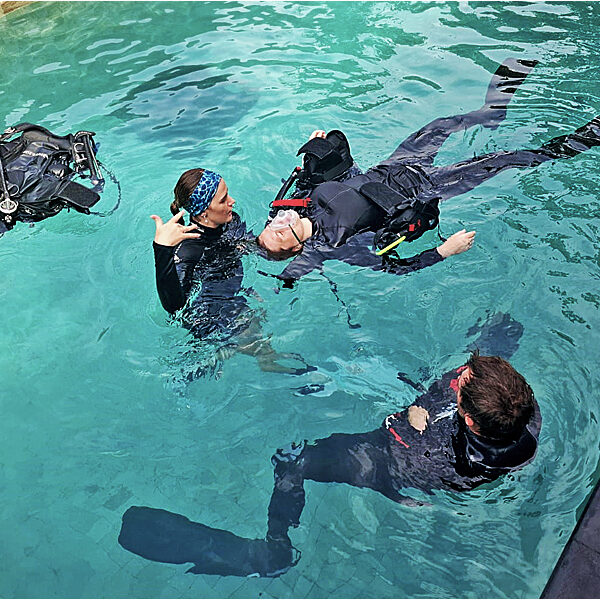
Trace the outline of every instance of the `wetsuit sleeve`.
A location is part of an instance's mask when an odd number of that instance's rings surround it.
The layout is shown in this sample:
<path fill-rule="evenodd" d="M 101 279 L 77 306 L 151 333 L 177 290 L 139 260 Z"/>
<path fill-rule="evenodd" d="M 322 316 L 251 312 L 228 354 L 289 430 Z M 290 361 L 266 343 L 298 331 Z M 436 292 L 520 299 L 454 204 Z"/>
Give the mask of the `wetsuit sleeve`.
<path fill-rule="evenodd" d="M 382 262 L 381 269 L 387 272 L 399 275 L 405 274 L 431 266 L 445 259 L 439 253 L 436 248 L 432 248 L 412 257 L 403 259 L 386 258 Z"/>
<path fill-rule="evenodd" d="M 362 234 L 352 236 L 345 245 L 336 248 L 334 253 L 326 258 L 337 258 L 349 264 L 371 268 L 376 271 L 380 270 L 399 275 L 407 274 L 435 264 L 444 260 L 435 247 L 409 258 L 402 259 L 378 256 L 371 250 L 372 240 L 372 232 Z"/>
<path fill-rule="evenodd" d="M 291 287 L 294 281 L 316 269 L 321 268 L 324 261 L 337 259 L 355 266 L 367 267 L 377 271 L 381 270 L 398 275 L 402 275 L 428 267 L 444 260 L 435 247 L 409 258 L 402 259 L 382 258 L 372 252 L 364 235 L 357 235 L 350 238 L 347 243 L 336 248 L 325 246 L 310 246 L 306 244 L 304 249 L 277 278 L 283 280 Z"/>
<path fill-rule="evenodd" d="M 329 247 L 321 247 L 317 248 L 313 243 L 306 242 L 302 251 L 286 268 L 281 274 L 277 277 L 285 282 L 288 287 L 292 286 L 293 282 L 317 268 L 321 269 L 324 260 L 338 257 L 334 255 L 336 249 Z"/>
<path fill-rule="evenodd" d="M 174 257 L 176 247 L 165 246 L 153 242 L 157 289 L 162 306 L 168 313 L 174 313 L 185 304 L 186 298 L 175 263 Z"/>

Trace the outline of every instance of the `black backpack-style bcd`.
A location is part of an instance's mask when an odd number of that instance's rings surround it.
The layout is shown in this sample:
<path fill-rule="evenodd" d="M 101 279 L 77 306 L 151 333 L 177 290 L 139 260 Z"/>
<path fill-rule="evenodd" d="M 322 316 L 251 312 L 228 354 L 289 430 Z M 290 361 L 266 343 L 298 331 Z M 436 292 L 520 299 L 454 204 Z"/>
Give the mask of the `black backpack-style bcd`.
<path fill-rule="evenodd" d="M 368 182 L 359 188 L 360 193 L 382 209 L 386 214 L 384 225 L 376 233 L 374 240 L 374 246 L 378 254 L 382 254 L 401 241 L 411 242 L 422 236 L 426 231 L 434 229 L 438 226 L 440 213 L 437 198 L 422 200 L 417 195 L 407 194 L 401 194 L 384 183 L 378 182 Z"/>
<path fill-rule="evenodd" d="M 41 126 L 28 123 L 21 123 L 6 130 L 0 137 L 0 233 L 12 228 L 17 221 L 33 222 L 42 220 L 55 215 L 66 207 L 88 214 L 93 206 L 98 202 L 105 183 L 96 160 L 96 149 L 92 132 L 82 131 L 64 136 L 57 136 Z M 76 176 L 89 179 L 93 187 L 89 188 L 72 180 Z M 12 140 L 16 134 L 21 134 Z"/>
<path fill-rule="evenodd" d="M 358 189 L 359 193 L 383 210 L 386 216 L 384 224 L 375 234 L 374 245 L 377 254 L 385 254 L 401 241 L 411 242 L 417 239 L 427 231 L 436 228 L 439 223 L 438 198 L 419 199 L 419 192 L 423 176 L 418 170 L 410 166 L 397 166 L 393 175 L 384 176 L 382 182 L 374 181 L 365 183 Z M 325 138 L 315 137 L 303 145 L 298 151 L 298 155 L 304 154 L 303 167 L 296 167 L 290 176 L 283 184 L 271 206 L 271 217 L 279 207 L 292 207 L 300 210 L 307 207 L 311 198 L 284 198 L 293 183 L 297 183 L 297 191 L 311 190 L 321 183 L 335 179 L 347 171 L 354 163 L 346 136 L 339 129 L 328 132 Z"/>

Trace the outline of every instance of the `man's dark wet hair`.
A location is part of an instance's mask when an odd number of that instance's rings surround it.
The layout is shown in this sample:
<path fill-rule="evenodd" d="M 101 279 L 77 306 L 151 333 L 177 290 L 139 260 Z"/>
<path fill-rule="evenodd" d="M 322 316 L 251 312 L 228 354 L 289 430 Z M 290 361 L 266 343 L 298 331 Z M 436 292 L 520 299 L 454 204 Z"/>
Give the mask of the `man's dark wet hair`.
<path fill-rule="evenodd" d="M 460 388 L 461 409 L 472 417 L 482 436 L 498 439 L 517 439 L 532 416 L 534 408 L 534 393 L 522 375 L 517 372 L 507 361 L 497 356 L 480 356 L 477 350 L 472 354 L 467 363 L 472 373 L 471 379 Z"/>
<path fill-rule="evenodd" d="M 174 192 L 175 199 L 170 206 L 170 210 L 173 215 L 176 215 L 182 208 L 186 209 L 188 205 L 191 194 L 197 186 L 204 173 L 205 169 L 199 168 L 187 170 L 183 173 L 175 185 Z"/>

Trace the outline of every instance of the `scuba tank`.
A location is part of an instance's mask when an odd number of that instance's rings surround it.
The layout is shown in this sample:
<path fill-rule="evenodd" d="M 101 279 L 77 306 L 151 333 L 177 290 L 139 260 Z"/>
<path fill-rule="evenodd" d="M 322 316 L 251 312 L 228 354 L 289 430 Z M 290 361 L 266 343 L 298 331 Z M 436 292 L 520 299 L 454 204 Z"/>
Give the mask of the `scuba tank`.
<path fill-rule="evenodd" d="M 89 215 L 91 208 L 99 201 L 105 182 L 96 159 L 96 149 L 93 132 L 82 131 L 64 136 L 57 136 L 41 126 L 28 123 L 21 123 L 6 130 L 0 137 L 0 227 L 5 231 L 11 229 L 17 221 L 36 222 L 58 214 L 65 206 Z M 76 176 L 91 180 L 92 189 L 72 180 Z M 16 134 L 21 134 L 16 138 L 11 140 Z"/>
<path fill-rule="evenodd" d="M 325 138 L 315 137 L 304 144 L 297 152 L 297 157 L 304 153 L 303 168 L 295 167 L 291 174 L 286 180 L 282 180 L 283 184 L 271 205 L 273 207 L 285 206 L 306 207 L 310 199 L 304 198 L 283 199 L 291 187 L 295 183 L 298 191 L 304 191 L 308 193 L 318 184 L 338 178 L 351 168 L 354 163 L 346 136 L 340 130 L 331 130 Z"/>

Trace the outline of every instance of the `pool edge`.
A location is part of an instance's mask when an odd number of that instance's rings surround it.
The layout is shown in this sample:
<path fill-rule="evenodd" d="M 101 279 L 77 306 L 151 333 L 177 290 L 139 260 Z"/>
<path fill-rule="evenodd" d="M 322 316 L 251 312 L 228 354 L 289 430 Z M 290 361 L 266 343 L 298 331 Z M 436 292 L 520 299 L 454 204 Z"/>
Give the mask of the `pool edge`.
<path fill-rule="evenodd" d="M 560 556 L 542 593 L 540 598 L 600 598 L 600 480 L 598 480 L 585 506 L 584 511 Z"/>

